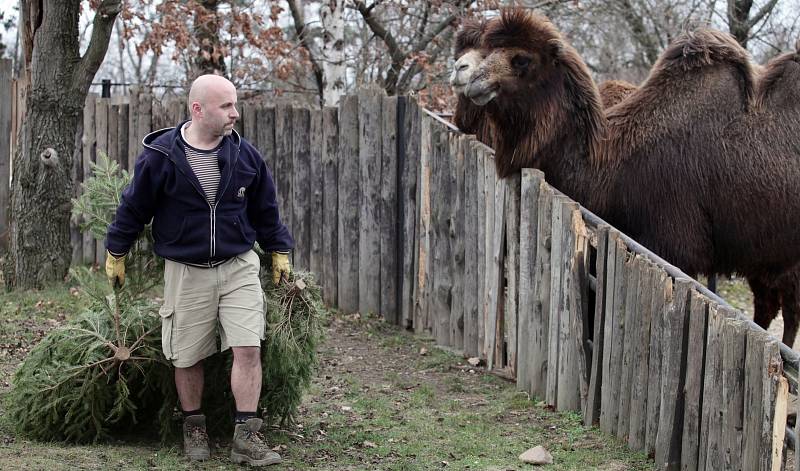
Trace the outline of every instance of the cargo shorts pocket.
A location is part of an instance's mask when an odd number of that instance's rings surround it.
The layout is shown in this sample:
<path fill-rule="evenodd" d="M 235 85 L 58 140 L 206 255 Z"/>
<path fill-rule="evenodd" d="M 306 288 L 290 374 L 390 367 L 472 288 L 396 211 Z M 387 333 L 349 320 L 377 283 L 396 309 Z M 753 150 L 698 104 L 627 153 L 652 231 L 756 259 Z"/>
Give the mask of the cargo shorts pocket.
<path fill-rule="evenodd" d="M 173 306 L 163 305 L 159 310 L 159 316 L 161 317 L 162 325 L 161 331 L 162 345 L 162 350 L 167 360 L 174 360 L 172 344 L 174 314 L 175 311 Z"/>

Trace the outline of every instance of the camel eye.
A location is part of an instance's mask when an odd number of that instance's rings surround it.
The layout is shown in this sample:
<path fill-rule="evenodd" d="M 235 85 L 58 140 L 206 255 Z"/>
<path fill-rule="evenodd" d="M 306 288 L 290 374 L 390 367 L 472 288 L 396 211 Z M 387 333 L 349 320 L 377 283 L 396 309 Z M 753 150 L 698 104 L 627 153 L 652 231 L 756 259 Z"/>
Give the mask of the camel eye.
<path fill-rule="evenodd" d="M 512 66 L 516 69 L 524 69 L 528 67 L 532 60 L 528 57 L 518 55 L 513 57 L 511 62 Z"/>

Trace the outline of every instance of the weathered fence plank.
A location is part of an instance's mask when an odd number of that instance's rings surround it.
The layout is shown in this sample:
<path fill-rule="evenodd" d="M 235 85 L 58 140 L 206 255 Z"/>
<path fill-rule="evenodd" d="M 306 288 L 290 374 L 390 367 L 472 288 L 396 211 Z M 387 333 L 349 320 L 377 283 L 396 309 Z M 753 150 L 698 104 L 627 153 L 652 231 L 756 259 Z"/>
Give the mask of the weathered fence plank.
<path fill-rule="evenodd" d="M 534 306 L 532 324 L 538 326 L 538 335 L 534 336 L 532 344 L 531 367 L 534 372 L 532 376 L 532 388 L 535 394 L 542 399 L 547 399 L 551 379 L 550 371 L 556 372 L 557 365 L 549 365 L 550 349 L 550 314 L 551 304 L 550 297 L 552 277 L 551 254 L 552 228 L 552 213 L 554 193 L 553 189 L 545 182 L 544 175 L 540 173 L 537 204 L 538 209 L 537 220 L 535 272 L 533 295 Z"/>
<path fill-rule="evenodd" d="M 359 308 L 359 253 L 358 249 L 359 227 L 360 182 L 359 162 L 357 158 L 359 141 L 358 118 L 358 96 L 343 96 L 340 102 L 338 119 L 339 127 L 338 194 L 338 308 L 345 312 L 356 312 Z M 280 123 L 284 121 L 285 110 L 278 108 L 276 112 L 276 143 L 283 140 L 279 135 Z M 279 150 L 276 165 L 280 165 L 281 155 Z"/>
<path fill-rule="evenodd" d="M 433 282 L 433 288 L 429 315 L 432 322 L 434 336 L 437 344 L 443 346 L 450 346 L 450 330 L 451 294 L 453 285 L 452 268 L 453 242 L 450 231 L 452 202 L 451 198 L 455 190 L 453 158 L 450 154 L 450 145 L 451 137 L 449 132 L 441 126 L 435 124 L 433 133 L 434 139 L 434 157 L 431 163 L 432 172 L 431 187 L 431 209 L 433 236 L 433 264 L 432 268 Z"/>
<path fill-rule="evenodd" d="M 128 170 L 134 170 L 136 160 L 140 152 L 141 141 L 144 136 L 139 135 L 138 121 L 139 117 L 139 97 L 140 91 L 138 86 L 131 86 L 130 90 L 128 132 L 129 139 L 128 146 Z M 84 128 L 84 135 L 86 135 L 86 128 Z M 85 109 L 89 108 L 87 103 Z M 85 117 L 83 122 L 86 123 Z"/>
<path fill-rule="evenodd" d="M 573 315 L 571 319 L 571 328 L 574 333 L 573 337 L 573 344 L 576 351 L 578 367 L 577 371 L 579 387 L 580 412 L 585 411 L 588 403 L 589 385 L 592 362 L 593 334 L 591 320 L 594 314 L 590 312 L 590 298 L 593 294 L 589 285 L 589 278 L 591 259 L 591 235 L 585 224 L 578 204 L 576 203 L 572 212 L 572 231 L 575 236 L 575 255 L 572 268 L 573 285 L 575 289 Z"/>
<path fill-rule="evenodd" d="M 310 238 L 309 257 L 309 270 L 319 278 L 323 272 L 323 234 L 327 228 L 336 226 L 326 226 L 321 223 L 324 219 L 324 166 L 323 159 L 324 149 L 323 110 L 314 109 L 310 111 L 310 157 L 309 180 L 306 188 L 310 189 L 310 206 L 305 210 L 310 214 L 309 221 Z M 256 118 L 256 110 L 253 110 L 253 117 Z"/>
<path fill-rule="evenodd" d="M 541 385 L 546 378 L 537 377 L 542 370 L 534 366 L 534 358 L 542 358 L 545 350 L 543 343 L 544 334 L 541 323 L 534 322 L 534 313 L 537 301 L 535 290 L 538 223 L 538 202 L 540 182 L 543 178 L 541 171 L 530 169 L 523 169 L 521 175 L 520 216 L 519 275 L 519 289 L 517 367 L 516 373 L 517 381 L 517 388 L 527 392 L 532 396 L 542 397 L 543 390 L 534 390 L 534 384 Z"/>
<path fill-rule="evenodd" d="M 478 215 L 477 226 L 478 239 L 477 244 L 477 270 L 478 294 L 477 303 L 478 307 L 477 322 L 478 337 L 476 351 L 479 358 L 486 359 L 485 350 L 485 340 L 487 288 L 486 270 L 488 266 L 487 257 L 488 244 L 487 239 L 487 214 L 486 175 L 487 148 L 481 144 L 476 144 L 476 159 L 477 175 L 475 184 L 476 188 L 476 202 Z"/>
<path fill-rule="evenodd" d="M 625 288 L 627 278 L 624 271 L 624 265 L 627 254 L 618 231 L 610 227 L 608 234 L 608 242 L 606 264 L 606 290 L 604 312 L 604 338 L 602 383 L 601 394 L 600 427 L 605 433 L 616 434 L 618 422 L 621 364 L 623 349 L 624 324 L 623 324 L 626 295 Z"/>
<path fill-rule="evenodd" d="M 630 423 L 628 442 L 630 448 L 638 451 L 645 450 L 647 424 L 647 396 L 649 376 L 650 342 L 651 323 L 654 316 L 652 309 L 652 303 L 655 286 L 655 267 L 646 259 L 641 259 L 639 267 L 640 273 L 639 293 L 637 297 L 638 301 L 633 323 L 635 332 L 631 363 L 633 369 L 631 378 Z"/>
<path fill-rule="evenodd" d="M 14 101 L 12 94 L 12 63 L 10 59 L 0 59 L 0 252 L 9 247 L 9 216 L 8 209 L 10 198 L 10 188 L 9 183 L 11 168 L 12 152 L 11 143 L 11 134 L 13 117 L 12 108 Z"/>
<path fill-rule="evenodd" d="M 604 379 L 603 374 L 604 359 L 610 346 L 605 346 L 606 304 L 613 301 L 613 277 L 610 284 L 608 277 L 609 273 L 613 276 L 613 272 L 609 272 L 608 262 L 613 255 L 609 255 L 608 249 L 609 235 L 609 225 L 602 225 L 596 228 L 597 246 L 596 250 L 595 275 L 596 284 L 595 297 L 594 323 L 592 359 L 586 405 L 583 414 L 585 426 L 600 425 L 603 384 Z"/>
<path fill-rule="evenodd" d="M 399 320 L 399 300 L 398 296 L 399 282 L 399 262 L 398 258 L 399 242 L 399 233 L 402 227 L 401 221 L 398 217 L 398 157 L 397 153 L 398 103 L 397 97 L 383 97 L 382 108 L 382 125 L 381 164 L 379 209 L 380 227 L 379 239 L 380 247 L 380 311 L 386 321 L 392 324 L 397 324 Z"/>
<path fill-rule="evenodd" d="M 778 341 L 769 339 L 764 347 L 763 362 L 760 367 L 762 378 L 763 389 L 761 419 L 761 444 L 758 469 L 765 471 L 780 471 L 782 467 L 782 453 L 787 420 L 788 398 L 788 381 L 783 375 L 783 366 Z"/>
<path fill-rule="evenodd" d="M 107 153 L 110 160 L 119 163 L 119 155 L 117 154 L 118 146 L 118 131 L 119 107 L 120 106 L 109 102 L 107 116 Z"/>
<path fill-rule="evenodd" d="M 691 284 L 687 279 L 676 280 L 672 294 L 667 300 L 667 306 L 663 311 L 663 359 L 658 430 L 655 447 L 655 461 L 657 469 L 667 471 L 677 471 L 680 467 L 684 409 L 684 397 L 686 362 L 686 351 L 689 319 Z"/>
<path fill-rule="evenodd" d="M 323 196 L 323 259 L 322 278 L 323 296 L 326 303 L 330 306 L 339 306 L 337 294 L 339 250 L 338 244 L 339 224 L 338 197 L 339 133 L 338 109 L 333 107 L 325 107 L 323 111 Z M 260 132 L 266 121 L 262 121 L 259 131 Z"/>
<path fill-rule="evenodd" d="M 95 102 L 95 140 L 96 142 L 93 162 L 99 164 L 102 156 L 112 161 L 113 159 L 109 152 L 109 128 L 110 100 L 107 98 L 98 98 Z M 95 240 L 95 262 L 101 266 L 105 263 L 106 253 L 103 240 Z"/>
<path fill-rule="evenodd" d="M 136 155 L 141 154 L 144 148 L 142 142 L 142 141 L 146 135 L 153 131 L 152 118 L 152 111 L 153 97 L 150 91 L 141 91 L 138 96 L 138 104 L 136 124 L 137 128 L 137 138 Z"/>
<path fill-rule="evenodd" d="M 87 181 L 92 175 L 92 170 L 91 165 L 95 160 L 96 139 L 95 134 L 96 130 L 95 119 L 97 94 L 90 93 L 87 96 L 84 107 L 83 121 L 82 156 L 83 176 L 82 181 Z M 95 264 L 96 245 L 92 236 L 87 230 L 82 237 L 82 245 L 83 263 L 88 264 Z"/>
<path fill-rule="evenodd" d="M 455 192 L 451 197 L 455 200 L 450 210 L 450 231 L 453 251 L 451 259 L 452 286 L 451 297 L 450 326 L 450 347 L 463 352 L 464 348 L 464 325 L 465 307 L 464 302 L 465 248 L 465 232 L 467 227 L 473 227 L 465 224 L 465 160 L 466 148 L 470 145 L 466 137 L 451 133 L 451 154 L 454 159 L 451 163 L 453 172 L 451 176 Z"/>
<path fill-rule="evenodd" d="M 359 255 L 359 311 L 363 314 L 380 312 L 380 288 L 381 284 L 380 273 L 380 216 L 379 207 L 381 176 L 381 150 L 382 144 L 381 95 L 372 92 L 359 94 L 359 148 L 358 159 L 360 167 L 361 189 L 358 245 Z"/>
<path fill-rule="evenodd" d="M 546 396 L 546 404 L 562 409 L 558 403 L 559 372 L 561 367 L 559 363 L 560 344 L 561 338 L 560 334 L 561 294 L 562 290 L 561 283 L 563 271 L 562 267 L 563 259 L 563 234 L 564 226 L 561 206 L 566 198 L 562 196 L 553 196 L 551 207 L 551 217 L 550 250 L 550 283 L 548 323 L 548 372 Z"/>
<path fill-rule="evenodd" d="M 125 169 L 132 173 L 133 168 L 129 168 L 128 153 L 130 135 L 128 134 L 129 130 L 129 113 L 130 105 L 126 103 L 118 104 L 117 131 L 117 143 L 116 152 L 117 160 L 123 170 Z"/>
<path fill-rule="evenodd" d="M 746 348 L 744 370 L 744 392 L 743 403 L 747 405 L 743 415 L 743 436 L 742 469 L 759 469 L 760 452 L 762 447 L 761 434 L 762 427 L 763 389 L 763 363 L 765 348 L 768 341 L 768 335 L 764 332 L 749 328 L 746 333 L 747 338 L 745 344 Z"/>
<path fill-rule="evenodd" d="M 706 339 L 708 331 L 708 309 L 706 299 L 693 289 L 690 294 L 690 302 L 685 389 L 684 405 L 685 409 L 683 427 L 681 451 L 681 469 L 686 471 L 702 469 L 699 453 L 701 424 L 703 409 L 703 385 L 705 374 Z"/>
<path fill-rule="evenodd" d="M 520 213 L 521 179 L 520 174 L 518 173 L 506 179 L 505 209 L 504 216 L 506 227 L 506 244 L 504 269 L 506 282 L 504 310 L 504 331 L 506 340 L 507 366 L 512 376 L 516 376 L 517 368 L 517 349 L 518 345 L 517 336 L 518 310 L 520 260 Z"/>
<path fill-rule="evenodd" d="M 403 119 L 397 122 L 401 133 L 398 137 L 398 171 L 400 175 L 400 185 L 398 189 L 398 195 L 400 207 L 401 229 L 399 243 L 401 247 L 402 259 L 402 275 L 400 279 L 401 287 L 397 291 L 402 293 L 401 312 L 402 326 L 407 328 L 413 326 L 413 288 L 415 280 L 414 260 L 417 247 L 416 243 L 417 217 L 417 184 L 419 175 L 418 168 L 420 160 L 420 121 L 419 108 L 415 100 L 411 100 L 406 97 L 400 97 L 398 104 L 399 111 Z"/>
<path fill-rule="evenodd" d="M 702 420 L 700 432 L 700 442 L 699 467 L 708 471 L 719 470 L 723 469 L 723 465 L 721 449 L 722 445 L 722 415 L 724 411 L 722 401 L 722 356 L 721 333 L 724 316 L 717 304 L 712 302 L 709 306 L 708 332 L 706 343 L 706 357 L 702 409 Z"/>
<path fill-rule="evenodd" d="M 479 292 L 479 242 L 478 187 L 478 154 L 473 137 L 465 142 L 464 166 L 465 170 L 464 179 L 464 246 L 464 275 L 463 296 L 464 314 L 463 331 L 464 335 L 463 348 L 464 355 L 468 358 L 478 357 L 478 332 Z"/>
<path fill-rule="evenodd" d="M 273 172 L 279 210 L 282 221 L 294 235 L 292 202 L 293 190 L 293 133 L 292 129 L 293 117 L 293 111 L 291 107 L 285 105 L 281 105 L 275 108 L 275 165 Z M 357 150 L 357 144 L 349 150 Z M 355 124 L 357 130 L 357 116 Z M 357 159 L 351 159 L 357 163 Z"/>
<path fill-rule="evenodd" d="M 256 146 L 265 162 L 274 179 L 276 178 L 275 167 L 276 163 L 275 108 L 271 107 L 258 108 L 257 114 L 257 118 L 260 123 L 258 127 L 256 136 L 252 136 L 256 139 Z"/>
<path fill-rule="evenodd" d="M 668 307 L 672 301 L 673 293 L 673 286 L 672 281 L 662 267 L 655 267 L 653 291 L 651 307 L 652 315 L 651 320 L 649 354 L 649 367 L 647 381 L 647 398 L 646 402 L 647 418 L 645 444 L 645 450 L 648 455 L 654 456 L 659 425 L 660 414 L 663 373 L 663 359 L 665 343 L 664 324 L 664 318 L 665 312 L 669 312 Z"/>
<path fill-rule="evenodd" d="M 559 196 L 554 199 L 553 212 L 555 222 L 556 212 L 560 212 L 560 238 L 559 263 L 553 263 L 553 271 L 560 271 L 560 287 L 556 297 L 551 301 L 558 305 L 556 322 L 558 326 L 558 381 L 556 395 L 557 410 L 582 410 L 580 395 L 581 391 L 580 378 L 582 373 L 579 362 L 579 347 L 582 343 L 582 334 L 576 329 L 580 324 L 581 289 L 577 264 L 579 256 L 578 249 L 580 235 L 576 217 L 580 221 L 578 204 L 566 197 Z M 554 221 L 553 238 L 555 243 L 556 230 Z M 555 320 L 551 316 L 551 322 Z"/>
<path fill-rule="evenodd" d="M 619 413 L 618 427 L 616 435 L 624 440 L 628 441 L 630 430 L 632 407 L 633 383 L 636 371 L 635 365 L 640 359 L 635 357 L 636 346 L 640 339 L 640 304 L 639 299 L 642 284 L 646 281 L 642 269 L 642 256 L 634 255 L 629 263 L 625 264 L 624 272 L 626 276 L 626 288 L 625 311 L 623 320 L 624 330 L 624 343 L 622 355 L 620 388 L 619 395 Z"/>
<path fill-rule="evenodd" d="M 722 351 L 722 402 L 723 406 L 721 451 L 724 468 L 737 470 L 742 469 L 742 459 L 744 399 L 744 366 L 746 358 L 746 347 L 747 329 L 743 321 L 733 320 L 733 313 L 729 313 L 723 320 L 721 337 Z"/>
<path fill-rule="evenodd" d="M 486 220 L 486 295 L 484 316 L 485 324 L 485 335 L 484 352 L 487 363 L 487 369 L 492 369 L 495 356 L 495 351 L 497 336 L 497 313 L 499 293 L 499 268 L 502 252 L 500 235 L 503 227 L 501 213 L 502 208 L 498 199 L 497 190 L 498 180 L 493 159 L 486 159 L 485 165 Z M 497 223 L 496 219 L 500 219 L 499 228 Z"/>
<path fill-rule="evenodd" d="M 430 118 L 420 113 L 421 129 L 418 190 L 417 195 L 417 219 L 416 244 L 414 268 L 415 277 L 414 290 L 414 329 L 416 333 L 431 332 L 428 322 L 428 314 L 431 279 L 431 261 L 432 255 L 431 248 L 431 160 L 433 156 L 433 146 L 432 123 Z"/>
<path fill-rule="evenodd" d="M 311 159 L 310 152 L 310 113 L 308 109 L 300 108 L 295 108 L 292 112 L 291 128 L 292 132 L 292 168 L 291 172 L 292 190 L 288 206 L 291 210 L 292 232 L 295 242 L 295 247 L 293 253 L 293 264 L 298 270 L 308 271 L 310 267 L 311 232 L 310 227 L 311 222 L 310 205 L 313 186 L 309 184 Z"/>

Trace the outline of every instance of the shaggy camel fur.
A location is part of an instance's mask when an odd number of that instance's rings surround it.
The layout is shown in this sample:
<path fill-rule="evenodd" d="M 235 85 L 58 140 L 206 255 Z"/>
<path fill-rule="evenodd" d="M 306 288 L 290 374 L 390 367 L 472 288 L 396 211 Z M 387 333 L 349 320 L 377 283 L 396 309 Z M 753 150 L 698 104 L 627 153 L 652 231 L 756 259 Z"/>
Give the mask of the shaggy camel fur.
<path fill-rule="evenodd" d="M 609 80 L 599 84 L 599 93 L 601 97 L 602 104 L 604 109 L 607 109 L 621 102 L 637 90 L 637 86 L 626 81 L 622 80 Z"/>
<path fill-rule="evenodd" d="M 800 114 L 798 52 L 773 60 L 756 84 L 749 56 L 729 35 L 705 28 L 679 36 L 662 54 L 644 84 L 625 100 L 604 114 L 599 93 L 582 59 L 546 18 L 522 10 L 512 9 L 487 26 L 482 38 L 483 61 L 463 93 L 482 106 L 498 131 L 495 148 L 498 175 L 506 177 L 526 166 L 542 169 L 550 183 L 690 275 L 741 273 L 754 285 L 762 284 L 769 293 L 779 289 L 785 317 L 784 342 L 791 345 L 798 329 L 797 277 L 792 269 L 800 262 L 800 232 L 793 226 L 800 209 L 800 144 L 797 139 Z M 757 323 L 767 327 L 769 299 L 754 288 Z"/>

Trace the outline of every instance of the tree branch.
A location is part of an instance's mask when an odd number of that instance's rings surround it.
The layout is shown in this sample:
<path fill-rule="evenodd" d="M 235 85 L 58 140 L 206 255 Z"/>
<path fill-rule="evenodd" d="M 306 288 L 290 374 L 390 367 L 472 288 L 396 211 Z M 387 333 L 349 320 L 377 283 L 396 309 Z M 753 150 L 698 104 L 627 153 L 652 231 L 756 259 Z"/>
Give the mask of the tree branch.
<path fill-rule="evenodd" d="M 299 0 L 288 0 L 289 7 L 292 15 L 296 33 L 301 47 L 307 51 L 309 59 L 311 63 L 319 98 L 320 106 L 324 106 L 324 78 L 322 69 L 310 46 L 306 29 L 306 25 L 304 17 L 303 6 L 299 4 Z"/>
<path fill-rule="evenodd" d="M 777 0 L 771 0 L 761 8 L 756 15 L 751 18 L 747 23 L 747 29 L 750 30 L 768 14 L 772 12 L 777 3 Z"/>
<path fill-rule="evenodd" d="M 85 92 L 89 87 L 106 54 L 116 17 L 120 13 L 122 6 L 121 0 L 103 0 L 97 9 L 93 22 L 93 30 L 89 45 L 86 51 L 82 57 L 74 75 L 72 86 Z"/>
<path fill-rule="evenodd" d="M 393 35 L 371 14 L 371 10 L 377 2 L 368 8 L 363 0 L 354 0 L 357 9 L 372 32 L 383 41 L 389 51 L 392 62 L 402 64 L 406 58 L 407 54 L 403 52 Z"/>

